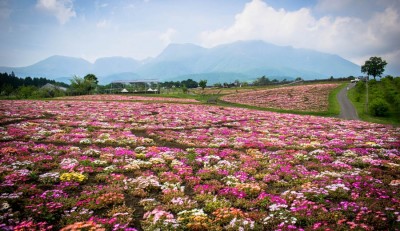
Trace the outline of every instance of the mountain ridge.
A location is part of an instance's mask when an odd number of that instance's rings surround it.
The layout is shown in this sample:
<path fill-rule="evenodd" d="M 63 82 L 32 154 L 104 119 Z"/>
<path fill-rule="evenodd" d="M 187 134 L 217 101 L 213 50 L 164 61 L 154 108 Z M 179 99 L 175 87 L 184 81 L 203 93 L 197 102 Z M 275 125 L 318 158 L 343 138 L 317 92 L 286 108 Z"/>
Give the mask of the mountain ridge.
<path fill-rule="evenodd" d="M 184 76 L 192 76 L 197 81 L 203 78 L 210 79 L 209 83 L 213 84 L 213 76 L 220 82 L 231 81 L 229 75 L 241 77 L 240 81 L 251 81 L 263 75 L 277 79 L 302 77 L 304 79 L 314 79 L 327 78 L 331 76 L 338 77 L 346 77 L 352 75 L 358 76 L 360 72 L 359 66 L 335 54 L 329 54 L 313 50 L 286 46 L 279 46 L 259 40 L 239 41 L 210 48 L 206 48 L 190 43 L 179 44 L 179 43 L 170 44 L 156 57 L 144 61 L 119 56 L 98 58 L 94 63 L 78 58 L 57 55 L 49 57 L 34 64 L 24 67 L 0 67 L 0 72 L 13 72 L 18 76 L 45 77 L 57 80 L 71 78 L 75 75 L 82 76 L 91 73 L 97 75 L 101 84 L 106 84 L 116 79 L 120 73 L 124 80 L 130 76 L 145 79 L 157 79 L 164 81 L 179 79 Z"/>

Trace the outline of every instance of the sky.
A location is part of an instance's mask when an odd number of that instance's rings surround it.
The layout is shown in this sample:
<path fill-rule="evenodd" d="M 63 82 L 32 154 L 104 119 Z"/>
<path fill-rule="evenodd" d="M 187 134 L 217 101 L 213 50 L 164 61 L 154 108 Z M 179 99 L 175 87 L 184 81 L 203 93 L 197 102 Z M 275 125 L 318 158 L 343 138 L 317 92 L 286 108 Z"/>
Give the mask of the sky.
<path fill-rule="evenodd" d="M 157 56 L 170 43 L 191 43 L 205 47 L 212 47 L 241 40 L 261 40 L 278 45 L 305 48 L 338 55 L 360 65 L 372 56 L 380 56 L 389 63 L 387 68 L 393 75 L 400 75 L 400 0 L 0 0 L 0 66 L 18 67 L 31 65 L 52 55 L 59 55 L 83 58 L 91 62 L 101 57 L 119 56 L 130 57 L 140 60 Z"/>

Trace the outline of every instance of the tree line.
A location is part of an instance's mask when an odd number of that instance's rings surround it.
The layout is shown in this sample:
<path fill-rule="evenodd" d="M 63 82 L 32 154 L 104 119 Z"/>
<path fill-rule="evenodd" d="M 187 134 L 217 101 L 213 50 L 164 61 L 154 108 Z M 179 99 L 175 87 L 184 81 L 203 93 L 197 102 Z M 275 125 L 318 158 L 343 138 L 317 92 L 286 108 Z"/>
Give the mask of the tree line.
<path fill-rule="evenodd" d="M 15 76 L 14 72 L 11 72 L 11 74 L 5 73 L 0 73 L 0 86 L 7 85 L 9 85 L 14 88 L 17 88 L 21 86 L 31 86 L 40 87 L 45 85 L 48 83 L 58 86 L 67 88 L 70 86 L 69 85 L 62 82 L 58 82 L 54 80 L 47 79 L 42 77 L 38 77 L 30 78 L 32 77 L 20 78 L 16 76 Z"/>
<path fill-rule="evenodd" d="M 0 73 L 0 94 L 3 96 L 15 96 L 18 98 L 42 98 L 58 96 L 66 94 L 71 95 L 98 94 L 108 93 L 106 89 L 112 88 L 111 84 L 105 85 L 98 85 L 98 78 L 93 74 L 88 74 L 84 77 L 74 76 L 70 81 L 70 85 L 45 78 L 33 78 L 29 77 L 23 78 L 16 77 L 13 71 L 11 74 L 5 73 Z M 161 88 L 166 89 L 179 88 L 185 93 L 191 88 L 196 88 L 201 87 L 203 90 L 207 85 L 207 80 L 201 80 L 198 82 L 192 79 L 189 79 L 181 81 L 167 81 L 158 83 L 156 86 L 159 92 Z M 217 83 L 212 86 L 217 87 L 238 87 L 250 85 L 257 86 L 263 86 L 288 83 L 294 80 L 290 80 L 284 79 L 280 81 L 276 79 L 271 80 L 264 75 L 249 83 L 236 80 L 232 83 Z M 377 77 L 381 76 L 387 63 L 379 57 L 371 57 L 361 68 L 361 72 L 365 73 L 369 76 Z M 43 86 L 49 83 L 55 86 L 65 87 L 68 90 L 60 90 L 60 88 L 49 88 L 43 89 Z M 345 80 L 354 79 L 353 75 L 345 78 L 335 79 L 332 77 L 324 81 Z M 294 81 L 302 81 L 302 77 L 297 77 Z"/>
<path fill-rule="evenodd" d="M 18 98 L 47 98 L 51 97 L 60 96 L 64 94 L 60 87 L 68 88 L 70 85 L 60 82 L 59 82 L 41 77 L 36 77 L 32 78 L 30 77 L 22 78 L 15 76 L 14 72 L 9 73 L 0 73 L 0 95 L 2 96 Z M 51 84 L 56 87 L 41 88 L 47 84 Z"/>

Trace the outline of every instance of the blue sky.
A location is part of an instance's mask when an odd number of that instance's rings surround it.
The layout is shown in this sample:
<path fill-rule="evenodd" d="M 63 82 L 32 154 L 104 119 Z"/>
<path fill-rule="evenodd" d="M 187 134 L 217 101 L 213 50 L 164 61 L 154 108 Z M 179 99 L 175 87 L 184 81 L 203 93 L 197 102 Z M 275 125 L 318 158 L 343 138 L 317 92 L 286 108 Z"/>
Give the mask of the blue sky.
<path fill-rule="evenodd" d="M 101 57 L 118 56 L 131 57 L 139 60 L 156 56 L 170 43 L 192 43 L 205 47 L 211 47 L 240 40 L 263 40 L 274 44 L 312 49 L 324 52 L 337 54 L 358 64 L 362 64 L 371 56 L 380 56 L 387 60 L 392 73 L 400 76 L 400 0 L 394 0 L 182 0 L 17 0 L 0 0 L 0 66 L 24 66 L 32 64 L 53 55 L 80 57 L 92 62 Z"/>

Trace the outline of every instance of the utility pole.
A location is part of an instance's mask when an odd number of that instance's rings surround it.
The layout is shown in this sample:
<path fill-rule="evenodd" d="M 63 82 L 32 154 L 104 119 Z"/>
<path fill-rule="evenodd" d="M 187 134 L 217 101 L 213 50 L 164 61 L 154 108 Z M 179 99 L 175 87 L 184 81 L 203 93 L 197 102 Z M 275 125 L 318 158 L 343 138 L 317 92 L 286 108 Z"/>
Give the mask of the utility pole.
<path fill-rule="evenodd" d="M 368 102 L 369 104 L 368 100 L 369 102 L 368 87 L 369 76 L 368 74 L 366 81 L 366 102 L 365 109 L 365 113 L 368 114 Z"/>

